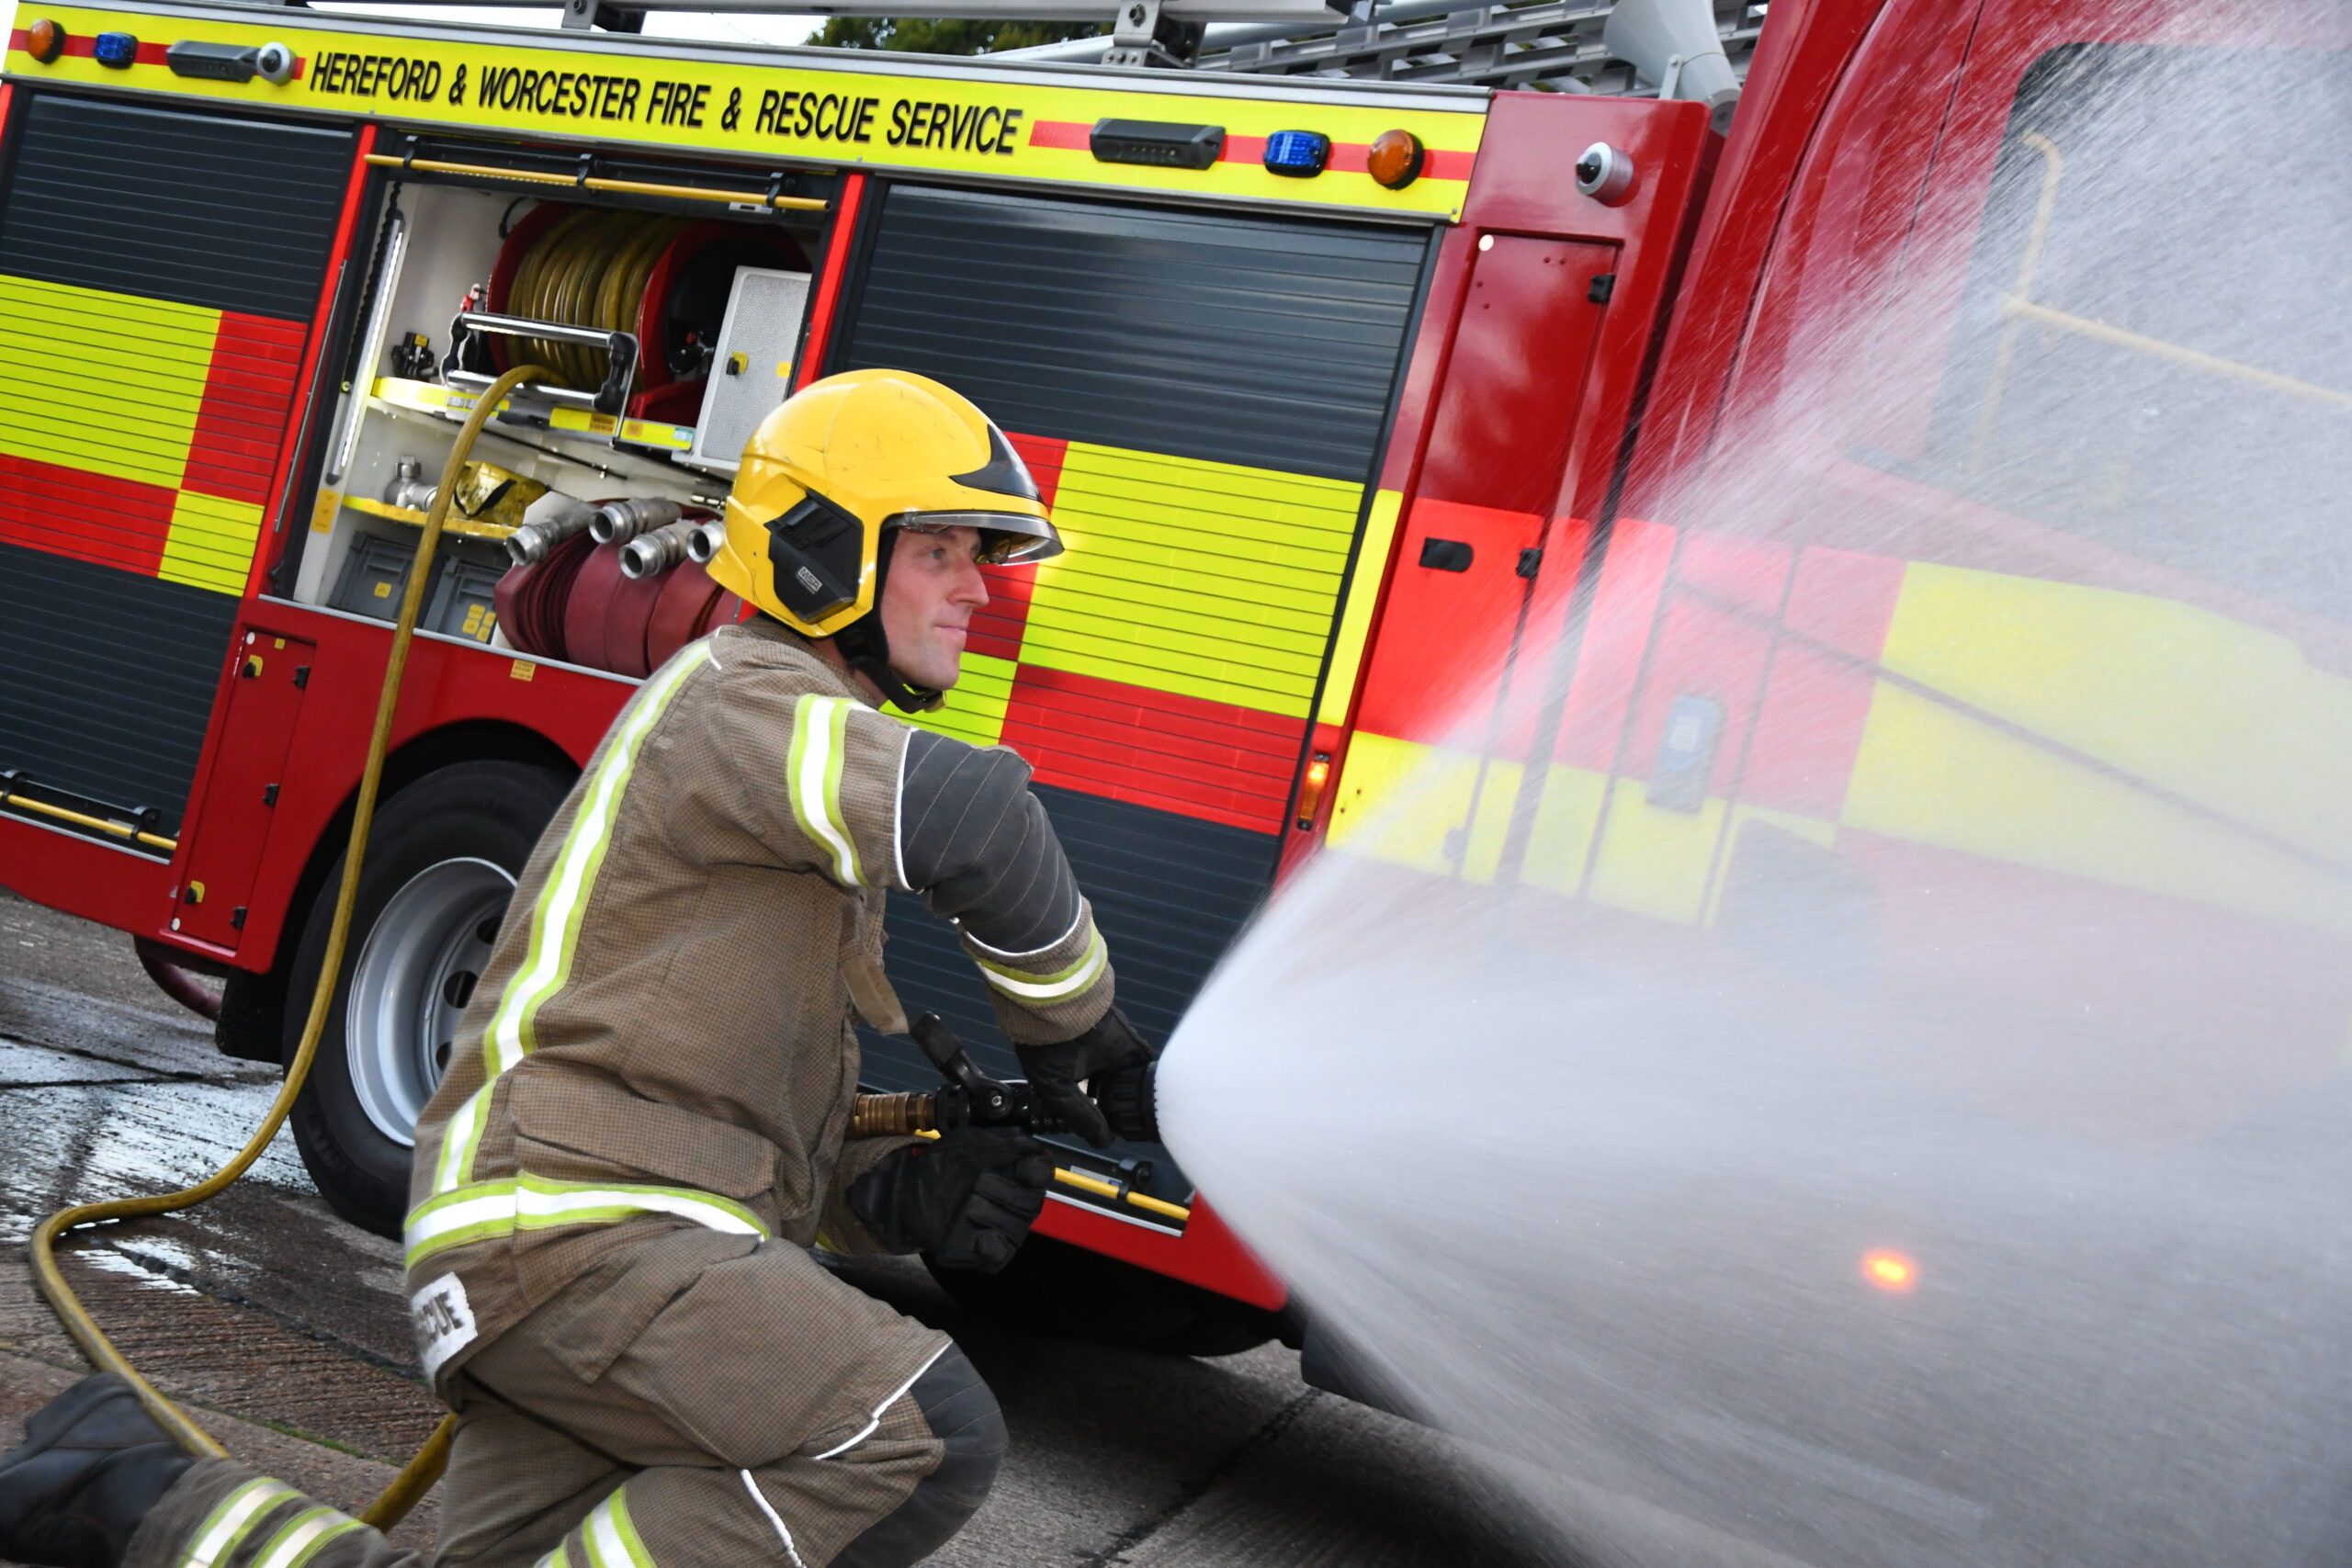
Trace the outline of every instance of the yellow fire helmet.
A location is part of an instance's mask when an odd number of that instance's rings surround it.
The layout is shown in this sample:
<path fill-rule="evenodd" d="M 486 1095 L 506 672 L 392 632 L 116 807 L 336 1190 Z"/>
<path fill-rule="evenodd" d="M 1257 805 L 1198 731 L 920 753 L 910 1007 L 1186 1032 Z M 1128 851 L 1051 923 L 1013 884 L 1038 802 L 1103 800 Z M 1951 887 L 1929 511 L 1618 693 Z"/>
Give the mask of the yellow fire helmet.
<path fill-rule="evenodd" d="M 706 570 L 716 581 L 807 637 L 838 638 L 841 650 L 898 705 L 914 711 L 936 705 L 941 694 L 910 686 L 890 671 L 878 607 L 889 562 L 888 538 L 895 529 L 972 526 L 982 536 L 981 560 L 994 565 L 1035 560 L 1058 553 L 1062 547 L 1024 463 L 982 411 L 952 389 L 916 373 L 875 367 L 829 376 L 793 394 L 762 422 L 748 443 L 725 510 L 725 542 Z"/>

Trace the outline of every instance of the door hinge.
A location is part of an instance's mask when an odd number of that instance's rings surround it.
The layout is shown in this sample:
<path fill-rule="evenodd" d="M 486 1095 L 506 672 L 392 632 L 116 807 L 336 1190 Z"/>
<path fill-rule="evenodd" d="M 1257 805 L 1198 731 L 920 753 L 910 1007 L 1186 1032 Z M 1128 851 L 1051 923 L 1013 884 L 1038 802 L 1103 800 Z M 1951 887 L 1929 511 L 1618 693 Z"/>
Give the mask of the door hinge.
<path fill-rule="evenodd" d="M 1527 547 L 1520 552 L 1515 570 L 1519 578 L 1532 581 L 1538 575 L 1544 552 L 1542 547 Z"/>
<path fill-rule="evenodd" d="M 291 683 L 298 689 L 306 688 L 311 667 L 307 664 L 297 666 Z"/>
<path fill-rule="evenodd" d="M 245 923 L 248 912 L 247 907 L 238 906 L 233 908 L 230 920 L 232 929 L 241 931 Z"/>
<path fill-rule="evenodd" d="M 262 795 L 262 803 L 266 807 L 274 807 L 277 800 L 280 785 L 277 783 L 272 783 L 266 785 Z"/>
<path fill-rule="evenodd" d="M 1588 290 L 1588 301 L 1596 305 L 1605 305 L 1611 301 L 1617 275 L 1613 271 L 1597 274 L 1590 278 Z"/>

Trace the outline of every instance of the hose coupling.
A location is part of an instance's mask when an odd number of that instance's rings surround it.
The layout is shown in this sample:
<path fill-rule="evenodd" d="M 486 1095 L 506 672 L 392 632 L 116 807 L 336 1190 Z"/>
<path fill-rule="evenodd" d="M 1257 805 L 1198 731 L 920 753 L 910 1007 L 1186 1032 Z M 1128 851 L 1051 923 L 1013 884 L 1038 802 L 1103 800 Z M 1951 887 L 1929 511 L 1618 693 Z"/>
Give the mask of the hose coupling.
<path fill-rule="evenodd" d="M 697 563 L 707 563 L 714 558 L 723 546 L 726 536 L 726 526 L 722 519 L 709 518 L 696 525 L 687 542 L 688 558 Z"/>
<path fill-rule="evenodd" d="M 679 522 L 682 511 L 681 503 L 664 499 L 648 498 L 610 501 L 597 507 L 589 531 L 599 544 L 628 541 L 645 533 Z"/>
<path fill-rule="evenodd" d="M 561 505 L 539 509 L 542 514 L 523 524 L 504 542 L 514 566 L 529 565 L 544 558 L 558 543 L 589 528 L 596 511 L 588 504 L 567 497 L 557 497 Z"/>
<path fill-rule="evenodd" d="M 699 525 L 680 521 L 642 533 L 621 547 L 620 566 L 623 575 L 634 581 L 661 574 L 690 558 L 691 536 Z"/>
<path fill-rule="evenodd" d="M 891 1094 L 859 1094 L 854 1101 L 847 1135 L 855 1138 L 887 1135 L 904 1135 L 936 1130 L 934 1095 L 928 1093 L 899 1093 Z"/>

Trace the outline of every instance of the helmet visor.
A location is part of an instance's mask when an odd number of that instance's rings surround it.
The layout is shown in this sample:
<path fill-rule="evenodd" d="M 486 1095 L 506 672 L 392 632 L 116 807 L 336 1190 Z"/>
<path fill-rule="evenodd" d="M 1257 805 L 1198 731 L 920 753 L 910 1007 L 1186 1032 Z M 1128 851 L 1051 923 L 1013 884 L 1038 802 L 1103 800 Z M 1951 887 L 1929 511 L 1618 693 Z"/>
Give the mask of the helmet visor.
<path fill-rule="evenodd" d="M 943 532 L 961 525 L 975 528 L 981 537 L 977 558 L 982 564 L 1002 566 L 1037 561 L 1060 553 L 1064 546 L 1048 520 L 1022 513 L 975 511 L 967 512 L 933 511 L 898 514 L 888 520 L 885 526 L 928 533 Z"/>

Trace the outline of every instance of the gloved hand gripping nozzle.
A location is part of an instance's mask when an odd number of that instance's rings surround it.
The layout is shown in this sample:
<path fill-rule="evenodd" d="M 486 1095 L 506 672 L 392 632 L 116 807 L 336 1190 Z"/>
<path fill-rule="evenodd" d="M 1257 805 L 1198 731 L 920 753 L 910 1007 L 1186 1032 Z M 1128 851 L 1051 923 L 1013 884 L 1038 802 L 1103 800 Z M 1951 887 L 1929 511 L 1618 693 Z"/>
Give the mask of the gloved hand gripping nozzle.
<path fill-rule="evenodd" d="M 1024 1080 L 1000 1081 L 981 1073 L 951 1027 L 936 1014 L 923 1013 L 911 1022 L 910 1032 L 947 1081 L 940 1090 L 926 1092 L 858 1096 L 852 1111 L 851 1137 L 942 1132 L 961 1127 L 1014 1127 L 1029 1133 L 1082 1132 Z M 1154 1098 L 1156 1061 L 1106 1074 L 1091 1087 L 1102 1116 L 1116 1136 L 1141 1142 L 1159 1141 Z"/>

